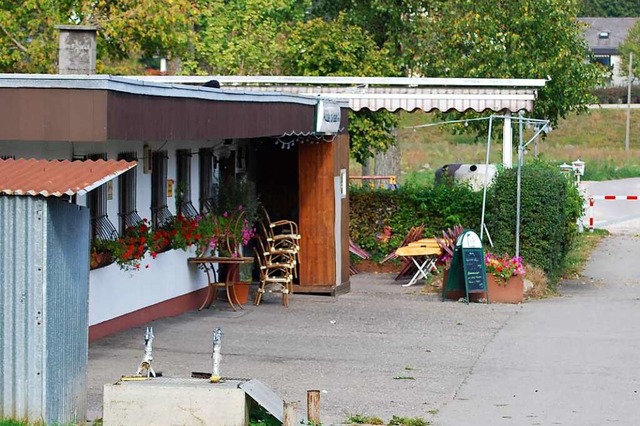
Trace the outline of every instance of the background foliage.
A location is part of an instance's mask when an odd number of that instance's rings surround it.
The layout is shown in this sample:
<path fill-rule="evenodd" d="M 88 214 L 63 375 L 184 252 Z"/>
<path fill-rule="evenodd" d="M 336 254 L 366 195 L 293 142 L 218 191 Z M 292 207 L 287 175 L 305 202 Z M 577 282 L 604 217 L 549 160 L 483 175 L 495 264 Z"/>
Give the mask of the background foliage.
<path fill-rule="evenodd" d="M 430 40 L 422 58 L 421 74 L 451 77 L 534 78 L 548 80 L 544 87 L 540 88 L 531 116 L 551 120 L 552 127 L 557 127 L 558 120 L 573 111 L 586 112 L 587 104 L 594 102 L 590 89 L 604 83 L 607 72 L 601 65 L 587 60 L 591 55 L 580 24 L 575 18 L 577 14 L 576 2 L 569 0 L 527 0 L 516 2 L 502 2 L 463 0 L 444 0 L 435 2 L 432 17 L 428 22 Z M 486 121 L 458 129 L 466 132 L 481 131 L 486 134 Z"/>
<path fill-rule="evenodd" d="M 424 237 L 431 237 L 435 235 L 441 236 L 441 231 L 459 223 L 466 228 L 478 230 L 481 217 L 482 193 L 473 191 L 466 185 L 450 182 L 446 184 L 431 186 L 403 185 L 398 190 L 380 189 L 369 189 L 365 187 L 350 187 L 350 235 L 353 241 L 369 252 L 374 260 L 380 260 L 399 246 L 411 227 L 425 224 Z M 389 228 L 385 234 L 385 227 Z"/>
<path fill-rule="evenodd" d="M 580 3 L 579 16 L 592 17 L 627 17 L 640 16 L 640 3 L 636 0 L 582 0 Z"/>
<path fill-rule="evenodd" d="M 424 237 L 440 236 L 443 230 L 457 224 L 480 233 L 482 201 L 482 191 L 472 191 L 467 185 L 450 181 L 443 184 L 421 186 L 415 185 L 402 185 L 398 190 L 374 189 L 359 187 L 350 187 L 350 238 L 370 253 L 375 262 L 398 248 L 411 226 L 425 225 Z M 526 263 L 542 268 L 552 280 L 558 279 L 565 257 L 578 234 L 577 219 L 582 216 L 584 201 L 575 185 L 553 165 L 538 160 L 522 167 L 520 247 L 520 255 Z M 487 207 L 485 219 L 494 245 L 491 249 L 485 240 L 486 249 L 499 255 L 506 253 L 510 257 L 515 255 L 516 187 L 517 169 L 504 169 L 499 172 L 487 194 Z"/>
<path fill-rule="evenodd" d="M 622 59 L 620 66 L 621 75 L 628 75 L 629 59 L 631 53 L 633 53 L 632 70 L 632 75 L 636 77 L 636 82 L 638 77 L 640 74 L 640 19 L 631 29 L 628 34 L 626 39 L 623 41 L 619 47 L 619 51 Z M 640 2 L 637 2 L 638 8 L 640 8 Z"/>

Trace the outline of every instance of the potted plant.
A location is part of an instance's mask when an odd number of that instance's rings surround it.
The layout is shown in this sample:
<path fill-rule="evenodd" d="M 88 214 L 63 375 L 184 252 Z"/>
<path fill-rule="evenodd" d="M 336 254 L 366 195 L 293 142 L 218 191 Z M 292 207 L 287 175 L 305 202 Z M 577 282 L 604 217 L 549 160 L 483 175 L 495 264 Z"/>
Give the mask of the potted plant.
<path fill-rule="evenodd" d="M 524 279 L 525 269 L 521 257 L 517 257 L 506 254 L 498 256 L 488 251 L 485 255 L 485 264 L 487 279 L 487 289 L 490 303 L 518 303 L 522 302 L 524 294 Z"/>
<path fill-rule="evenodd" d="M 111 242 L 110 240 L 96 239 L 93 243 L 91 248 L 90 257 L 90 270 L 91 270 L 107 266 L 115 262 L 115 259 L 112 252 Z"/>

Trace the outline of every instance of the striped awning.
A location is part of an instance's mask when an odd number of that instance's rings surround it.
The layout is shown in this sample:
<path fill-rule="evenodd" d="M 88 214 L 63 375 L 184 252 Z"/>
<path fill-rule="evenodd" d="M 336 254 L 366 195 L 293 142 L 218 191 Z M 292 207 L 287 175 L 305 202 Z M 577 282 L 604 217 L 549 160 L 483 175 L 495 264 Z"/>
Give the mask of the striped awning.
<path fill-rule="evenodd" d="M 391 111 L 404 110 L 408 111 L 421 110 L 427 112 L 435 110 L 445 111 L 507 111 L 511 112 L 532 111 L 537 94 L 537 89 L 545 86 L 546 80 L 538 79 L 407 78 L 387 77 L 378 78 L 360 77 L 315 77 L 293 76 L 128 76 L 132 78 L 157 83 L 165 83 L 189 85 L 201 85 L 210 80 L 215 80 L 219 83 L 221 92 L 243 92 L 247 93 L 264 92 L 296 94 L 317 97 L 338 99 L 348 101 L 350 109 L 356 111 L 367 109 L 374 111 L 385 109 Z"/>
<path fill-rule="evenodd" d="M 225 86 L 224 90 L 237 90 L 245 92 L 280 92 L 302 94 L 345 100 L 349 102 L 350 109 L 356 111 L 367 109 L 374 111 L 383 109 L 391 111 L 403 110 L 408 111 L 421 110 L 427 112 L 438 110 L 444 112 L 455 110 L 462 112 L 470 110 L 480 112 L 488 110 L 493 111 L 532 111 L 536 95 L 535 89 L 475 88 L 438 88 L 394 87 L 353 88 L 333 87 L 283 86 Z"/>
<path fill-rule="evenodd" d="M 44 196 L 83 195 L 132 168 L 136 166 L 137 162 L 129 162 L 122 160 L 88 160 L 82 161 L 27 159 L 0 159 L 0 194 L 15 195 Z"/>

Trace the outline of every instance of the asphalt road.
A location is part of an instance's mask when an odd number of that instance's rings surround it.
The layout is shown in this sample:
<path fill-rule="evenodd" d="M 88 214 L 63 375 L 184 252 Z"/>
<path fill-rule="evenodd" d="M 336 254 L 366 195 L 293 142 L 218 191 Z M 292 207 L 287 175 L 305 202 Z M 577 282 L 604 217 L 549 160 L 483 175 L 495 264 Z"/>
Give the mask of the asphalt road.
<path fill-rule="evenodd" d="M 640 252 L 640 238 L 629 234 L 614 234 L 606 239 L 595 251 L 581 280 L 564 284 L 561 289 L 562 297 L 525 303 L 519 314 L 510 318 L 481 353 L 453 398 L 441 407 L 434 421 L 434 425 L 603 425 L 607 424 L 634 425 L 640 423 L 640 375 L 636 364 L 640 347 L 640 271 L 634 267 Z"/>
<path fill-rule="evenodd" d="M 640 231 L 640 200 L 595 200 L 593 215 L 595 228 L 602 228 L 607 229 L 612 232 L 636 232 Z M 635 195 L 640 197 L 640 178 L 630 178 L 618 180 L 597 182 L 582 182 L 582 187 L 584 192 L 587 196 L 592 195 L 620 195 L 624 196 L 631 195 Z M 588 219 L 590 215 L 588 204 L 586 204 L 586 213 L 584 218 L 584 222 L 588 227 Z"/>

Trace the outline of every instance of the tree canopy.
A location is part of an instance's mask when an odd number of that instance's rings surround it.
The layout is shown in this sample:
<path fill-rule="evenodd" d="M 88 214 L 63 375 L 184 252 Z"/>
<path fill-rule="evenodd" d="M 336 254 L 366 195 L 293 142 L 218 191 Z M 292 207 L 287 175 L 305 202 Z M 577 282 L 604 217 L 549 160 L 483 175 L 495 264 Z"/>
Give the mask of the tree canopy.
<path fill-rule="evenodd" d="M 112 73 L 140 72 L 139 58 L 160 55 L 165 57 L 180 56 L 184 54 L 193 35 L 191 21 L 197 10 L 188 0 L 26 0 L 21 2 L 0 1 L 0 72 L 54 73 L 57 67 L 58 34 L 55 26 L 61 24 L 73 24 L 94 25 L 98 27 L 98 71 Z"/>
<path fill-rule="evenodd" d="M 637 0 L 582 0 L 580 5 L 579 16 L 590 17 L 635 17 L 640 16 L 640 2 Z"/>
<path fill-rule="evenodd" d="M 640 20 L 639 20 L 629 32 L 624 42 L 618 47 L 622 58 L 621 67 L 621 72 L 624 76 L 628 74 L 629 60 L 630 53 L 633 53 L 632 73 L 637 79 L 640 75 Z"/>
<path fill-rule="evenodd" d="M 316 18 L 296 24 L 288 35 L 282 56 L 282 70 L 284 74 L 315 76 L 385 76 L 395 74 L 395 69 L 386 49 L 378 47 L 369 33 L 362 28 L 348 23 L 345 14 L 340 13 L 334 21 L 328 22 L 321 18 Z M 387 111 L 372 112 L 364 111 L 351 112 L 349 126 L 351 155 L 360 163 L 377 153 L 386 151 L 391 144 L 395 143 L 394 131 L 397 126 L 397 116 Z"/>
<path fill-rule="evenodd" d="M 308 0 L 199 0 L 193 0 L 200 4 L 200 13 L 196 21 L 195 32 L 197 36 L 192 41 L 192 50 L 185 58 L 184 64 L 185 72 L 199 74 L 244 75 L 267 75 L 280 74 L 279 60 L 289 27 L 303 20 L 309 5 Z"/>
<path fill-rule="evenodd" d="M 551 120 L 553 127 L 571 111 L 586 112 L 588 104 L 594 101 L 591 89 L 604 82 L 605 70 L 600 65 L 589 62 L 590 52 L 579 23 L 575 18 L 577 10 L 573 1 L 563 0 L 524 0 L 517 2 L 506 2 L 459 0 L 442 0 L 427 20 L 429 49 L 425 50 L 420 68 L 422 75 L 445 77 L 463 77 L 526 78 L 549 79 L 544 87 L 539 90 L 532 116 Z"/>

